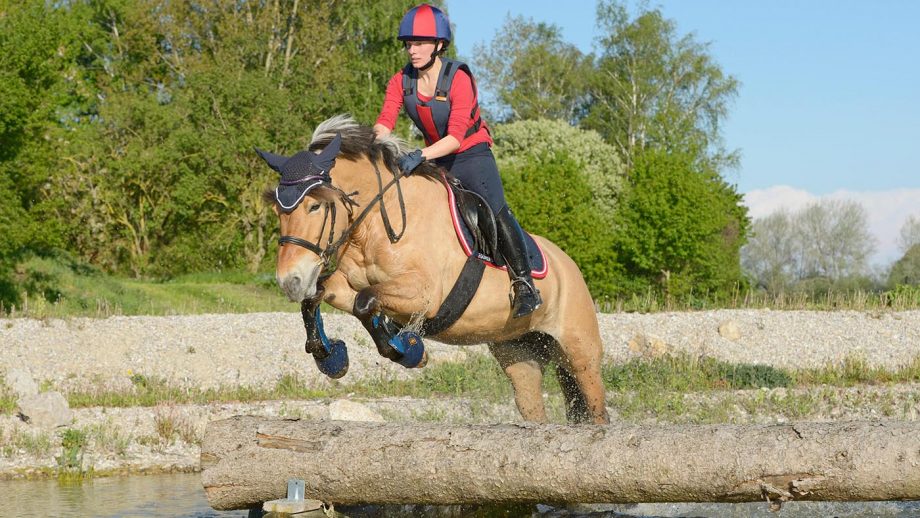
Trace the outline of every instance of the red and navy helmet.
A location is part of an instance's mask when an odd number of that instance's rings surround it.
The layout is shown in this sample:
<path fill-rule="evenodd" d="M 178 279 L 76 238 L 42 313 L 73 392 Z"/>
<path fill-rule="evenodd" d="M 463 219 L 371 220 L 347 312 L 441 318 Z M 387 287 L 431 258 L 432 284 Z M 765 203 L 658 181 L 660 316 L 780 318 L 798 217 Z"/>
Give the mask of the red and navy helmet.
<path fill-rule="evenodd" d="M 402 41 L 409 40 L 442 40 L 449 43 L 451 39 L 451 31 L 448 19 L 440 9 L 427 4 L 422 4 L 409 10 L 400 22 L 398 39 Z"/>

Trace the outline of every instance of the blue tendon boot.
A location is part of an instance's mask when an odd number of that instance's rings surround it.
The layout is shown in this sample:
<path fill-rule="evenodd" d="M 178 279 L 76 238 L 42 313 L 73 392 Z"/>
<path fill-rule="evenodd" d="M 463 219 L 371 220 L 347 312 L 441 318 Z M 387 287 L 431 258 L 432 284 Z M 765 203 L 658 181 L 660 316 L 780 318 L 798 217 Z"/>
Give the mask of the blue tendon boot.
<path fill-rule="evenodd" d="M 375 329 L 385 330 L 389 337 L 386 341 L 386 347 L 391 350 L 391 354 L 383 354 L 395 362 L 407 368 L 422 368 L 427 362 L 427 357 L 421 336 L 413 331 L 406 330 L 398 331 L 395 325 L 387 317 L 380 315 L 375 315 L 372 322 Z"/>
<path fill-rule="evenodd" d="M 349 366 L 349 362 L 346 344 L 341 340 L 336 339 L 330 340 L 325 334 L 319 306 L 315 308 L 315 324 L 323 349 L 314 353 L 314 358 L 319 369 L 322 373 L 334 379 L 340 378 L 346 374 Z"/>
<path fill-rule="evenodd" d="M 419 368 L 424 367 L 427 362 L 427 356 L 425 353 L 424 344 L 420 335 L 412 331 L 402 331 L 388 341 L 388 344 L 394 349 L 401 352 L 403 355 L 401 359 L 396 362 L 407 368 Z"/>

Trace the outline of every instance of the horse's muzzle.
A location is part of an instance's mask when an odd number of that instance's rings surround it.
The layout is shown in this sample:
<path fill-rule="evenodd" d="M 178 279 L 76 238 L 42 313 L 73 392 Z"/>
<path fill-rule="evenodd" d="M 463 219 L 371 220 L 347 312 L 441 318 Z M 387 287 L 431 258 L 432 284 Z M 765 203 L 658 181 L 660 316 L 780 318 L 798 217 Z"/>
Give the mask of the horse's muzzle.
<path fill-rule="evenodd" d="M 299 268 L 277 277 L 278 284 L 284 294 L 293 302 L 298 302 L 313 297 L 316 293 L 317 278 L 321 268 L 317 266 L 312 268 Z"/>

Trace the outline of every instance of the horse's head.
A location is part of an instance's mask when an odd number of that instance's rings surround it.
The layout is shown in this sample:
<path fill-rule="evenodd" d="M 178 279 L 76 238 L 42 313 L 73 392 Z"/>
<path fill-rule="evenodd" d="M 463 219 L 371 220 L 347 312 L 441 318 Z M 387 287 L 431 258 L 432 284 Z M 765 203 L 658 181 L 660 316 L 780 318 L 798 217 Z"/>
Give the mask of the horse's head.
<path fill-rule="evenodd" d="M 276 277 L 282 291 L 294 302 L 313 297 L 316 293 L 318 278 L 335 253 L 347 228 L 353 202 L 347 194 L 333 185 L 330 173 L 340 146 L 340 140 L 337 136 L 321 153 L 317 154 L 307 151 L 300 152 L 291 157 L 285 157 L 262 151 L 256 150 L 269 166 L 281 174 L 278 187 L 266 192 L 266 198 L 273 206 L 280 219 L 280 232 L 278 260 L 276 267 Z"/>

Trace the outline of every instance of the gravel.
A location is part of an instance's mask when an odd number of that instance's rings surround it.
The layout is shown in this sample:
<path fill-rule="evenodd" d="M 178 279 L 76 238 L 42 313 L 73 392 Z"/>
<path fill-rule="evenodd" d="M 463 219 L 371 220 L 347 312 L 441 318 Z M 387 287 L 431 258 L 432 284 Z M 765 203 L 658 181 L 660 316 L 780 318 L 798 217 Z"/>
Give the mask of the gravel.
<path fill-rule="evenodd" d="M 298 313 L 262 313 L 182 316 L 49 319 L 0 319 L 0 376 L 15 367 L 28 370 L 35 380 L 63 391 L 81 389 L 130 388 L 132 375 L 162 378 L 172 385 L 206 388 L 224 386 L 272 387 L 284 374 L 295 374 L 305 381 L 320 386 L 329 381 L 318 372 L 312 358 L 303 352 L 304 329 Z M 715 311 L 643 314 L 629 313 L 598 315 L 606 361 L 623 361 L 639 355 L 678 352 L 708 356 L 731 362 L 763 364 L 794 369 L 822 366 L 856 356 L 873 365 L 895 367 L 907 363 L 920 354 L 920 311 L 890 312 L 858 311 L 821 312 L 809 311 L 719 310 Z M 407 370 L 379 356 L 357 319 L 349 315 L 337 314 L 325 316 L 327 335 L 344 339 L 349 346 L 351 367 L 343 382 L 382 376 L 409 378 L 418 375 L 419 370 Z M 450 346 L 427 340 L 430 362 L 461 361 L 470 353 L 488 354 L 485 346 Z M 738 333 L 721 335 L 719 327 L 727 324 Z M 654 344 L 652 350 L 640 344 Z"/>
<path fill-rule="evenodd" d="M 271 388 L 284 374 L 295 374 L 303 381 L 320 386 L 329 383 L 302 348 L 304 333 L 299 313 L 265 313 L 154 317 L 73 318 L 64 320 L 0 319 L 0 377 L 13 369 L 24 370 L 45 387 L 63 391 L 131 388 L 138 375 L 165 379 L 169 384 L 192 388 L 245 386 Z M 730 362 L 757 363 L 789 368 L 818 367 L 856 356 L 873 365 L 897 367 L 920 355 L 920 311 L 894 312 L 853 311 L 827 312 L 750 310 L 721 310 L 717 311 L 645 314 L 601 314 L 599 320 L 606 361 L 620 362 L 639 356 L 677 352 L 709 356 Z M 251 403 L 218 403 L 207 405 L 162 405 L 151 408 L 75 408 L 71 427 L 84 430 L 91 439 L 82 465 L 100 472 L 131 473 L 190 471 L 198 470 L 199 440 L 208 421 L 240 414 L 327 419 L 332 405 L 329 401 L 272 401 Z M 0 416 L 0 479 L 49 474 L 56 468 L 64 428 L 45 430 L 23 423 L 15 415 Z M 460 399 L 422 400 L 388 398 L 362 402 L 389 421 L 512 422 L 520 419 L 511 401 L 495 404 Z M 327 334 L 347 341 L 351 364 L 345 383 L 376 377 L 410 378 L 422 374 L 420 369 L 405 369 L 379 356 L 356 318 L 339 314 L 325 316 Z M 838 389 L 822 419 L 872 419 L 883 417 L 874 406 L 847 402 L 887 401 L 890 408 L 906 408 L 903 418 L 914 421 L 920 413 L 920 385 L 904 385 L 900 393 L 892 387 L 859 387 Z M 487 354 L 486 346 L 455 347 L 427 340 L 430 364 L 461 361 L 471 354 Z M 47 449 L 32 452 L 17 442 L 51 432 Z M 178 437 L 165 440 L 161 429 L 164 422 L 181 430 Z M 744 417 L 752 422 L 785 419 L 773 415 Z"/>

